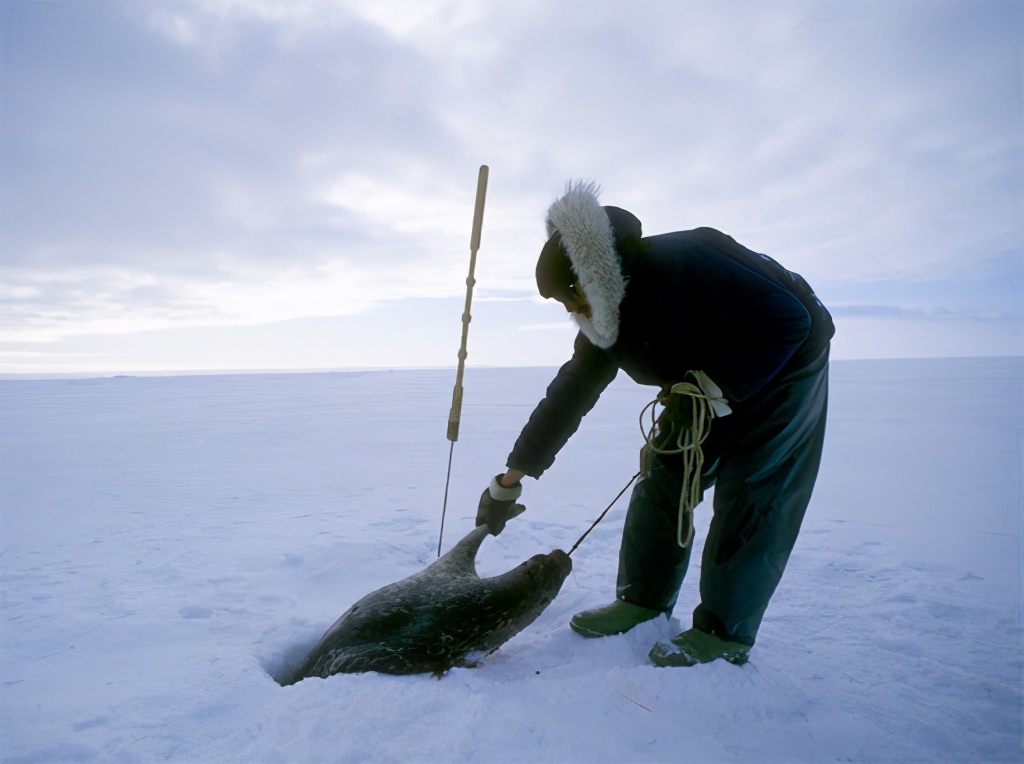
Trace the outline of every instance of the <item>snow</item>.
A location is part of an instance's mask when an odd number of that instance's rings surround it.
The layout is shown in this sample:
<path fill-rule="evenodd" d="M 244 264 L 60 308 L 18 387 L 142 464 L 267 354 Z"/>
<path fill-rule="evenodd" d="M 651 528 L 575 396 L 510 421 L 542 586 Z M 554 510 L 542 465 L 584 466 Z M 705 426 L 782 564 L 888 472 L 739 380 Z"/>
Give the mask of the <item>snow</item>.
<path fill-rule="evenodd" d="M 0 605 L 0 758 L 5 762 L 358 762 L 371 761 L 1016 762 L 1022 759 L 1021 483 L 1023 358 L 834 362 L 825 461 L 800 540 L 746 667 L 717 663 L 686 669 L 659 669 L 645 662 L 650 645 L 687 627 L 697 599 L 697 554 L 673 619 L 659 619 L 623 636 L 587 641 L 567 629 L 572 612 L 610 601 L 625 497 L 574 554 L 574 569 L 558 598 L 537 621 L 475 669 L 454 669 L 445 676 L 343 675 L 281 687 L 275 682 L 358 597 L 421 569 L 435 558 L 449 446 L 444 436 L 454 374 L 451 370 L 0 381 Z M 480 549 L 481 575 L 502 573 L 535 553 L 571 546 L 635 471 L 640 440 L 636 417 L 653 392 L 622 377 L 609 389 L 548 474 L 525 487 L 528 512 Z M 477 498 L 504 458 L 554 370 L 469 368 L 461 432 L 454 454 L 444 545 L 446 549 L 472 528 Z M 698 547 L 709 520 L 710 500 L 697 509 Z"/>

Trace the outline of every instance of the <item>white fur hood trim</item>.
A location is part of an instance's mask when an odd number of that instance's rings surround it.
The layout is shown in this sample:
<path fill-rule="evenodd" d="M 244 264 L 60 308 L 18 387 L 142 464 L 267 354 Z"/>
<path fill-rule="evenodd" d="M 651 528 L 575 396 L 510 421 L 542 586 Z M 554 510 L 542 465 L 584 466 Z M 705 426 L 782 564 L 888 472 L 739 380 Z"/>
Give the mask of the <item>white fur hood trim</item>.
<path fill-rule="evenodd" d="M 549 207 L 546 218 L 547 231 L 549 236 L 557 230 L 579 283 L 591 306 L 592 317 L 588 319 L 574 314 L 574 319 L 591 342 L 601 348 L 611 347 L 617 340 L 619 329 L 619 308 L 626 292 L 626 280 L 621 271 L 620 259 L 616 251 L 613 231 L 607 215 L 598 201 L 599 187 L 595 183 L 569 182 L 563 195 Z"/>

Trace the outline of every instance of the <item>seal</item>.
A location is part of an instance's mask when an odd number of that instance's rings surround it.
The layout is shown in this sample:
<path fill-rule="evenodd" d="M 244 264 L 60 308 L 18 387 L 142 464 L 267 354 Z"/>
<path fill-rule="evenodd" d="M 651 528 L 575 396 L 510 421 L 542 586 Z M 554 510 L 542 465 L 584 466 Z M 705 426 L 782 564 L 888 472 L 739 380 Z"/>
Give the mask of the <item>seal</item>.
<path fill-rule="evenodd" d="M 485 657 L 532 623 L 556 597 L 572 567 L 571 559 L 562 549 L 535 556 L 502 575 L 480 579 L 475 568 L 475 557 L 490 529 L 484 524 L 470 532 L 442 557 L 420 572 L 377 590 L 360 599 L 327 630 L 296 674 L 282 685 L 289 685 L 306 678 L 372 671 L 399 675 L 431 672 L 440 675 L 453 667 L 476 665 L 471 655 Z"/>

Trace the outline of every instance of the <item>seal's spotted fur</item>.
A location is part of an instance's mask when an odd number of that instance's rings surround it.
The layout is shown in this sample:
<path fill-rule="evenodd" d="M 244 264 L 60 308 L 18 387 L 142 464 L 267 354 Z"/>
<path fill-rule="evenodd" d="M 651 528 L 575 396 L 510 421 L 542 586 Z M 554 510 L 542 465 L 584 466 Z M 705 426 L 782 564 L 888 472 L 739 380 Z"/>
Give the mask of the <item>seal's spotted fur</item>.
<path fill-rule="evenodd" d="M 489 528 L 485 524 L 473 530 L 445 555 L 419 573 L 375 591 L 358 601 L 324 634 L 290 684 L 311 676 L 326 677 L 334 674 L 375 671 L 392 674 L 441 673 L 456 665 L 464 665 L 471 654 L 487 655 L 533 622 L 554 598 L 571 570 L 571 559 L 561 550 L 535 556 L 501 576 L 479 579 L 475 569 L 475 556 Z"/>

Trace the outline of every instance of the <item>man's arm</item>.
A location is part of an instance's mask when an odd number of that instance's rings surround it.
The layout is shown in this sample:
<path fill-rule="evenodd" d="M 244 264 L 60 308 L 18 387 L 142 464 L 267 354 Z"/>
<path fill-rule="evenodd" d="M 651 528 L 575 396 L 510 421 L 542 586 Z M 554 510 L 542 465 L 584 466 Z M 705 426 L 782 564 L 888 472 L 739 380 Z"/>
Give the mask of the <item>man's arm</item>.
<path fill-rule="evenodd" d="M 602 393 L 615 377 L 618 371 L 617 365 L 604 351 L 596 347 L 582 334 L 577 335 L 573 357 L 561 367 L 521 432 L 506 462 L 509 471 L 538 478 L 554 461 L 556 455 L 578 428 L 584 416 L 591 410 Z"/>
<path fill-rule="evenodd" d="M 504 487 L 511 487 L 520 483 L 522 478 L 525 476 L 525 473 L 519 470 L 510 468 L 502 475 L 498 479 L 499 484 Z"/>

